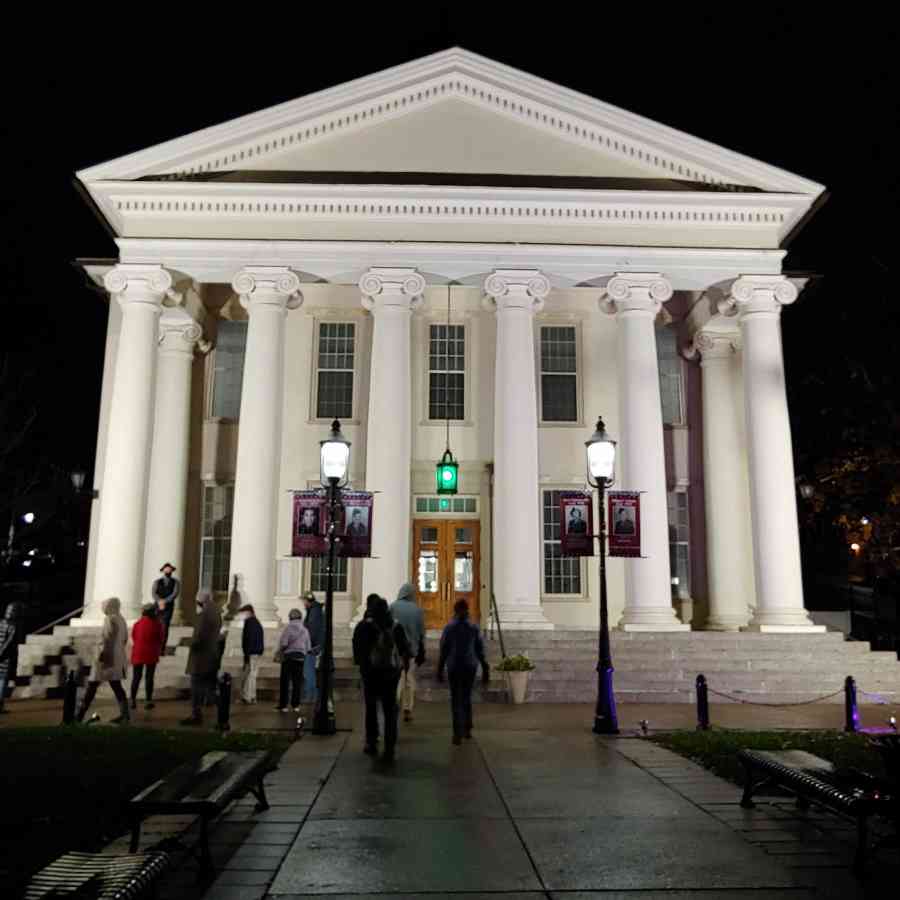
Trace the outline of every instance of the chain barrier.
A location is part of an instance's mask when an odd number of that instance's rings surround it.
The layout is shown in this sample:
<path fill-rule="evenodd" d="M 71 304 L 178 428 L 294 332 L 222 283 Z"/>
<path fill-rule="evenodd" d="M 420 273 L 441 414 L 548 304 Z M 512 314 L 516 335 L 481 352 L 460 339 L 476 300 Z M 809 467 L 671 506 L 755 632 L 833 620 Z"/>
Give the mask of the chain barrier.
<path fill-rule="evenodd" d="M 857 688 L 857 692 L 868 698 L 873 698 L 873 702 L 879 705 L 889 705 L 891 701 L 887 700 L 883 695 L 876 693 L 868 692 L 858 687 Z"/>
<path fill-rule="evenodd" d="M 779 703 L 770 703 L 757 701 L 753 701 L 733 696 L 720 691 L 716 690 L 711 687 L 707 687 L 708 692 L 715 695 L 729 700 L 733 702 L 749 705 L 768 707 L 790 707 L 808 705 L 824 701 L 844 693 L 844 688 L 840 689 L 828 694 L 808 700 Z"/>

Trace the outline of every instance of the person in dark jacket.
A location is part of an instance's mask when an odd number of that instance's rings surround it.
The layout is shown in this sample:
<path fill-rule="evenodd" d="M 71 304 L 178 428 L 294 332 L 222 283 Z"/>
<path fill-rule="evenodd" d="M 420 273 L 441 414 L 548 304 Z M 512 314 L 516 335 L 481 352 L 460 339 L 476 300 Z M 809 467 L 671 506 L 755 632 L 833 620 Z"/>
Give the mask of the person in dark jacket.
<path fill-rule="evenodd" d="M 389 763 L 394 759 L 397 736 L 397 689 L 402 670 L 409 667 L 412 654 L 404 628 L 394 622 L 385 599 L 375 594 L 368 596 L 366 614 L 353 632 L 353 648 L 354 662 L 360 669 L 365 701 L 365 738 L 364 753 L 376 755 L 379 736 L 378 703 L 382 707 L 385 724 L 385 741 L 383 759 Z"/>
<path fill-rule="evenodd" d="M 482 639 L 478 626 L 469 621 L 469 609 L 466 600 L 460 600 L 454 606 L 454 618 L 443 630 L 440 645 L 440 655 L 437 674 L 438 681 L 443 682 L 445 667 L 449 676 L 453 730 L 453 744 L 460 745 L 463 737 L 470 738 L 473 726 L 471 695 L 477 669 L 477 662 L 481 665 L 485 686 L 489 681 L 489 667 L 485 657 Z"/>
<path fill-rule="evenodd" d="M 15 686 L 18 661 L 18 650 L 22 635 L 22 605 L 17 602 L 10 602 L 7 606 L 3 618 L 0 622 L 0 713 L 9 713 L 5 706 L 6 691 L 8 685 Z"/>
<path fill-rule="evenodd" d="M 242 649 L 244 658 L 243 677 L 241 689 L 241 701 L 246 704 L 257 703 L 257 682 L 258 672 L 264 651 L 264 632 L 261 624 L 255 614 L 253 606 L 245 603 L 237 612 L 243 621 L 242 638 Z"/>
<path fill-rule="evenodd" d="M 214 679 L 219 660 L 219 639 L 222 622 L 218 608 L 210 591 L 205 589 L 198 594 L 197 603 L 197 616 L 192 637 L 186 670 L 191 679 L 192 715 L 181 721 L 181 725 L 202 725 L 202 712 L 207 696 L 214 687 Z"/>
<path fill-rule="evenodd" d="M 304 624 L 309 634 L 312 650 L 306 657 L 304 664 L 303 675 L 305 699 L 309 702 L 315 703 L 318 697 L 317 672 L 317 660 L 323 648 L 325 635 L 325 616 L 323 604 L 318 603 L 312 591 L 307 591 L 303 596 L 306 615 Z"/>
<path fill-rule="evenodd" d="M 131 698 L 131 708 L 136 710 L 137 696 L 142 678 L 146 669 L 145 694 L 146 698 L 145 709 L 154 709 L 153 696 L 155 670 L 161 655 L 165 638 L 165 626 L 157 615 L 157 608 L 153 603 L 143 607 L 141 618 L 132 626 L 132 644 L 131 661 L 132 665 Z"/>
<path fill-rule="evenodd" d="M 175 567 L 167 561 L 160 569 L 161 577 L 155 580 L 152 586 L 152 597 L 157 606 L 158 616 L 164 627 L 164 637 L 163 648 L 166 645 L 176 602 L 180 594 L 181 584 L 179 580 L 174 577 Z"/>

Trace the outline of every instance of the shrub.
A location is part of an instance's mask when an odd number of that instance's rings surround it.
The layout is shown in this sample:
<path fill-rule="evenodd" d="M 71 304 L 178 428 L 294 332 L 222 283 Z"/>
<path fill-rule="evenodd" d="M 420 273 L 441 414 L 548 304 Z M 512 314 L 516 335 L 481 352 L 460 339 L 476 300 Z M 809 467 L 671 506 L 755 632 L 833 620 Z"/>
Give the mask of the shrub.
<path fill-rule="evenodd" d="M 511 672 L 531 671 L 536 668 L 526 654 L 516 654 L 510 656 L 504 657 L 496 667 L 497 671 Z"/>

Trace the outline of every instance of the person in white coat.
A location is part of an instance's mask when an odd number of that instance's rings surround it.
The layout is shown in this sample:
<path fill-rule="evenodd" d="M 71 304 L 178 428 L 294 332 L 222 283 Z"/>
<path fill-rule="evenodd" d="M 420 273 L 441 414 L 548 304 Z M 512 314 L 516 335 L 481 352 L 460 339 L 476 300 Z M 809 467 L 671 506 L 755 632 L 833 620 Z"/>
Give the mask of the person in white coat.
<path fill-rule="evenodd" d="M 127 653 L 128 635 L 127 625 L 120 612 L 120 600 L 116 597 L 110 597 L 102 603 L 104 621 L 96 648 L 85 694 L 76 716 L 78 722 L 83 721 L 101 682 L 108 682 L 119 704 L 120 715 L 110 721 L 115 724 L 128 723 L 130 719 L 128 700 L 122 682 L 126 676 L 128 657 Z"/>

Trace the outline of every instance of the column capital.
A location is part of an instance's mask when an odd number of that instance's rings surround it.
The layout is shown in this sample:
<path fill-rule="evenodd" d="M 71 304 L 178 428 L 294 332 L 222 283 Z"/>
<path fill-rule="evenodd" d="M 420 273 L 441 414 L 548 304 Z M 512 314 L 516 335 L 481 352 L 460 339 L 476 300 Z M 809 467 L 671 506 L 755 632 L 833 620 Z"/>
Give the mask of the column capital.
<path fill-rule="evenodd" d="M 239 296 L 241 305 L 249 311 L 252 306 L 260 305 L 277 307 L 283 311 L 299 308 L 302 304 L 304 299 L 300 289 L 300 278 L 287 267 L 246 267 L 238 272 L 232 280 L 232 287 Z"/>
<path fill-rule="evenodd" d="M 371 267 L 359 280 L 359 288 L 362 294 L 361 303 L 368 310 L 373 312 L 388 307 L 409 311 L 419 308 L 422 304 L 426 282 L 423 276 L 413 268 Z"/>
<path fill-rule="evenodd" d="M 168 321 L 164 319 L 159 323 L 158 338 L 159 354 L 166 356 L 170 355 L 192 357 L 195 347 L 199 345 L 202 351 L 207 342 L 202 341 L 202 328 L 198 323 L 191 321 Z"/>
<path fill-rule="evenodd" d="M 699 355 L 701 359 L 701 366 L 715 360 L 731 359 L 740 348 L 741 335 L 736 332 L 721 332 L 707 329 L 701 331 L 696 334 L 691 345 L 686 350 L 684 355 L 690 359 L 694 358 Z"/>
<path fill-rule="evenodd" d="M 160 308 L 168 300 L 167 306 L 176 306 L 181 304 L 184 297 L 173 289 L 174 280 L 172 274 L 160 265 L 141 265 L 119 264 L 104 275 L 104 286 L 109 293 L 114 296 L 123 308 L 131 304 L 143 304 Z"/>
<path fill-rule="evenodd" d="M 618 273 L 607 283 L 605 296 L 600 299 L 601 310 L 612 315 L 624 312 L 646 312 L 654 316 L 662 310 L 662 303 L 670 299 L 673 294 L 672 284 L 660 273 Z"/>
<path fill-rule="evenodd" d="M 522 309 L 535 313 L 543 309 L 545 299 L 552 289 L 549 280 L 540 270 L 502 270 L 495 270 L 485 280 L 484 285 L 485 297 L 483 302 L 486 308 L 492 308 L 497 312 L 510 309 Z"/>
<path fill-rule="evenodd" d="M 725 316 L 739 315 L 741 319 L 749 315 L 779 316 L 782 306 L 792 303 L 797 299 L 798 291 L 795 285 L 783 275 L 754 275 L 740 277 L 732 284 L 729 296 L 720 300 L 717 305 L 719 313 Z"/>

